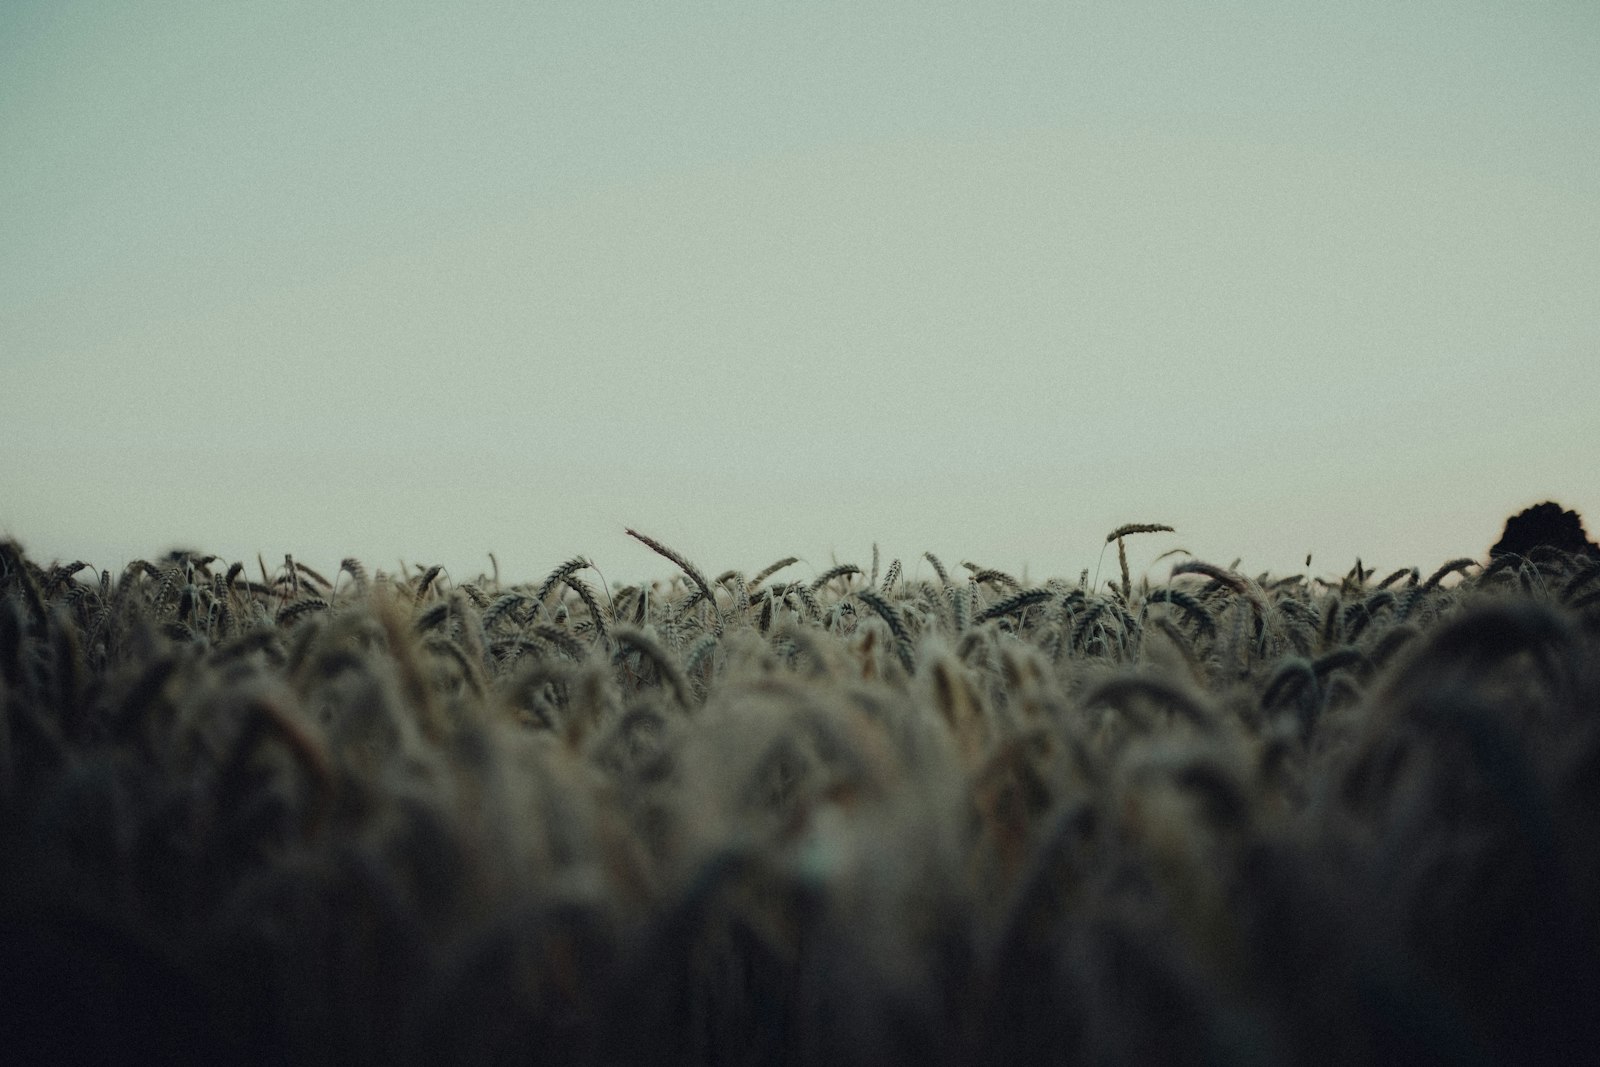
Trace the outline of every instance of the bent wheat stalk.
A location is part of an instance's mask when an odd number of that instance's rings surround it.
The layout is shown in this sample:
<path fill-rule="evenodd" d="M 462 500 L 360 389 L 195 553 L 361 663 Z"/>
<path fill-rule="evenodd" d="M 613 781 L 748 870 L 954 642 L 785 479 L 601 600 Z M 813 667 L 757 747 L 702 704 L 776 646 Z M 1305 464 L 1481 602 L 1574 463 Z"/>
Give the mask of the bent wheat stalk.
<path fill-rule="evenodd" d="M 626 528 L 626 534 L 675 564 L 695 585 L 703 597 L 711 606 L 713 613 L 713 630 L 720 637 L 723 631 L 723 618 L 710 585 L 698 568 L 685 557 L 658 541 L 631 528 Z"/>

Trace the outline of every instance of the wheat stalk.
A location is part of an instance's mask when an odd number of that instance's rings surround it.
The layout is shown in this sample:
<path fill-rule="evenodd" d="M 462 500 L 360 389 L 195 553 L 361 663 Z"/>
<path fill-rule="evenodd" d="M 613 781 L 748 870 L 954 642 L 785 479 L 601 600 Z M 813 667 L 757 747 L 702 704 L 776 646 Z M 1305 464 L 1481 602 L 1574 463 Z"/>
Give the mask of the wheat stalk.
<path fill-rule="evenodd" d="M 1159 532 L 1175 532 L 1174 527 L 1163 524 L 1151 524 L 1131 523 L 1120 526 L 1109 533 L 1104 542 L 1108 545 L 1114 541 L 1118 541 L 1127 536 L 1135 534 Z"/>
<path fill-rule="evenodd" d="M 823 615 L 823 611 L 820 602 L 816 599 L 812 588 L 798 582 L 793 582 L 789 586 L 785 596 L 792 594 L 801 604 L 807 615 L 816 621 L 820 621 Z"/>
<path fill-rule="evenodd" d="M 277 614 L 274 621 L 280 627 L 290 627 L 301 617 L 314 611 L 327 611 L 329 607 L 328 601 L 318 598 L 307 598 L 284 606 Z"/>
<path fill-rule="evenodd" d="M 968 569 L 971 573 L 970 581 L 979 584 L 987 583 L 1018 591 L 1022 588 L 1020 582 L 1009 574 L 994 568 L 984 568 L 974 563 L 967 561 L 963 561 L 962 566 Z"/>
<path fill-rule="evenodd" d="M 1051 599 L 1056 595 L 1055 591 L 1047 588 L 1034 588 L 1019 592 L 984 610 L 974 621 L 980 623 L 1024 610 L 1028 607 Z"/>
<path fill-rule="evenodd" d="M 1463 557 L 1451 561 L 1438 568 L 1422 585 L 1421 590 L 1425 593 L 1439 586 L 1443 579 L 1452 573 L 1464 573 L 1467 569 L 1478 565 L 1476 560 L 1467 557 Z"/>
<path fill-rule="evenodd" d="M 592 590 L 584 581 L 572 575 L 563 576 L 562 581 L 577 594 L 585 606 L 594 625 L 597 639 L 604 645 L 609 643 L 608 633 L 602 613 Z"/>
<path fill-rule="evenodd" d="M 697 567 L 680 554 L 652 538 L 628 527 L 626 534 L 675 564 L 694 584 L 713 610 L 713 631 L 720 636 L 723 629 L 723 620 L 710 585 Z"/>
<path fill-rule="evenodd" d="M 535 625 L 531 631 L 537 637 L 557 647 L 572 660 L 580 663 L 585 659 L 587 651 L 584 645 L 575 638 L 569 631 L 553 625 L 541 623 Z"/>
<path fill-rule="evenodd" d="M 415 603 L 421 603 L 426 597 L 434 581 L 443 570 L 442 565 L 431 565 L 422 575 L 417 584 L 413 599 Z"/>
<path fill-rule="evenodd" d="M 780 570 L 799 562 L 798 557 L 790 556 L 779 560 L 758 571 L 749 584 L 749 591 L 753 594 L 767 578 Z"/>
<path fill-rule="evenodd" d="M 814 593 L 822 589 L 826 584 L 834 579 L 863 573 L 860 567 L 852 564 L 841 564 L 833 567 L 819 575 L 809 584 L 809 591 Z"/>
<path fill-rule="evenodd" d="M 1559 596 L 1560 600 L 1565 603 L 1572 603 L 1578 592 L 1585 586 L 1600 576 L 1600 560 L 1594 560 L 1576 571 L 1564 585 Z"/>
<path fill-rule="evenodd" d="M 901 572 L 901 561 L 897 558 L 892 560 L 881 585 L 880 594 L 886 597 L 892 593 L 895 583 L 899 580 Z"/>
<path fill-rule="evenodd" d="M 899 612 L 881 596 L 869 587 L 858 591 L 857 595 L 884 619 L 896 641 L 896 650 L 902 664 L 908 674 L 914 673 L 911 636 Z"/>
<path fill-rule="evenodd" d="M 580 570 L 592 566 L 584 556 L 576 556 L 557 566 L 541 583 L 531 598 L 539 610 L 546 610 L 549 594 L 568 576 Z"/>
<path fill-rule="evenodd" d="M 692 710 L 688 682 L 678 664 L 649 633 L 636 627 L 620 626 L 612 632 L 617 647 L 613 657 L 613 662 L 620 662 L 626 648 L 633 648 L 655 664 L 659 678 L 668 687 L 677 703 L 685 710 Z"/>
<path fill-rule="evenodd" d="M 1416 567 L 1402 567 L 1388 575 L 1378 583 L 1377 588 L 1383 589 L 1404 577 L 1410 576 L 1409 584 L 1415 584 L 1420 576 Z"/>

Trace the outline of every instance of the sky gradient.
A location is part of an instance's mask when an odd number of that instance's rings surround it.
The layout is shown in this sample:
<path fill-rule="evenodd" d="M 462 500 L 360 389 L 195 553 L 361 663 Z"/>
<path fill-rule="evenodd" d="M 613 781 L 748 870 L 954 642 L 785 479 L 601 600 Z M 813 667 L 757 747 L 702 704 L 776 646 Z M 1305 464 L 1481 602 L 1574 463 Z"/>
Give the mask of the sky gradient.
<path fill-rule="evenodd" d="M 82 558 L 105 568 L 181 545 L 242 559 L 444 563 L 462 581 L 498 558 L 505 579 L 532 579 L 579 552 L 617 581 L 671 572 L 622 530 L 648 531 L 713 573 L 799 554 L 811 566 L 936 555 L 1046 577 L 1098 566 L 1105 532 L 1124 522 L 1168 522 L 1179 531 L 1129 543 L 1136 570 L 1172 547 L 1251 571 L 1342 573 L 1359 557 L 1384 569 L 1485 554 L 1506 514 L 1548 497 L 1600 520 L 1600 9 L 1591 3 L 606 4 L 211 3 L 11 0 L 0 11 L 0 528 L 41 560 Z"/>

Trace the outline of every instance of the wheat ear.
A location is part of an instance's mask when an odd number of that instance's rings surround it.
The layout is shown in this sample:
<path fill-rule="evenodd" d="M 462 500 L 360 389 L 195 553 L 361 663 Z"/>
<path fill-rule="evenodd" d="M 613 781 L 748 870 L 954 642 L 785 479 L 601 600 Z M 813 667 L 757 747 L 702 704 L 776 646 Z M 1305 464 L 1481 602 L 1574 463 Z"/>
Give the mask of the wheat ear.
<path fill-rule="evenodd" d="M 630 626 L 619 626 L 612 632 L 617 646 L 613 659 L 614 663 L 621 660 L 627 647 L 632 647 L 655 663 L 660 680 L 670 689 L 674 698 L 685 711 L 692 710 L 689 685 L 680 666 L 653 637 L 643 630 Z"/>
<path fill-rule="evenodd" d="M 1124 537 L 1134 534 L 1160 532 L 1175 532 L 1174 527 L 1164 524 L 1151 524 L 1131 523 L 1120 526 L 1109 533 L 1104 541 L 1108 545 L 1114 541 L 1119 541 Z"/>
<path fill-rule="evenodd" d="M 434 581 L 443 570 L 443 566 L 435 564 L 429 567 L 420 578 L 414 597 L 414 602 L 421 603 L 425 598 Z"/>
<path fill-rule="evenodd" d="M 533 599 L 539 608 L 543 611 L 547 598 L 553 589 L 576 571 L 590 567 L 591 563 L 584 556 L 575 556 L 561 564 L 546 577 L 533 595 Z"/>
<path fill-rule="evenodd" d="M 1422 591 L 1427 592 L 1438 586 L 1442 580 L 1450 574 L 1456 572 L 1464 572 L 1468 568 L 1477 565 L 1477 561 L 1467 557 L 1463 557 L 1449 562 L 1438 568 L 1422 585 Z"/>
<path fill-rule="evenodd" d="M 861 567 L 853 564 L 840 564 L 829 569 L 816 577 L 809 585 L 809 591 L 815 593 L 833 579 L 862 573 Z"/>
<path fill-rule="evenodd" d="M 1034 588 L 1017 593 L 986 609 L 976 617 L 975 622 L 980 623 L 1014 613 L 1050 599 L 1056 595 L 1055 591 L 1047 588 Z"/>
<path fill-rule="evenodd" d="M 789 556 L 775 562 L 757 572 L 749 582 L 749 591 L 753 594 L 760 585 L 770 576 L 780 570 L 799 562 L 798 557 Z"/>
<path fill-rule="evenodd" d="M 722 615 L 710 586 L 704 576 L 694 564 L 680 554 L 656 540 L 631 528 L 626 528 L 626 534 L 642 543 L 653 551 L 674 563 L 696 586 L 712 608 L 714 620 L 714 632 L 721 636 L 723 628 Z"/>
<path fill-rule="evenodd" d="M 870 588 L 864 588 L 856 594 L 884 619 L 896 640 L 896 651 L 908 675 L 914 673 L 911 637 L 899 612 L 881 596 Z"/>

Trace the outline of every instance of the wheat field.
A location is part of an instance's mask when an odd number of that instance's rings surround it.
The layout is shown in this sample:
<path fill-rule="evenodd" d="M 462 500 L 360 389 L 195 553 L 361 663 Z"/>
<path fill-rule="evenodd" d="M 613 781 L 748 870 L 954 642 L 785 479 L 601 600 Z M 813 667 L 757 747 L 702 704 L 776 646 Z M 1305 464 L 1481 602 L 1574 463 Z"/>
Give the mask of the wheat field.
<path fill-rule="evenodd" d="M 1132 523 L 1110 533 L 1117 573 L 1032 585 L 977 563 L 840 565 L 803 579 L 792 556 L 754 573 L 709 574 L 648 534 L 628 531 L 663 560 L 658 580 L 612 588 L 582 556 L 521 585 L 420 567 L 382 574 L 348 558 L 336 574 L 179 552 L 110 573 L 81 562 L 45 566 L 0 543 L 1 1046 L 38 1060 L 358 1064 L 551 1062 L 569 1064 L 1458 1063 L 1571 1062 L 1593 1047 L 1600 970 L 1600 562 L 1551 547 L 1376 575 L 1358 563 L 1339 579 L 1262 575 L 1181 557 L 1159 581 L 1130 575 L 1124 542 L 1171 527 Z"/>

